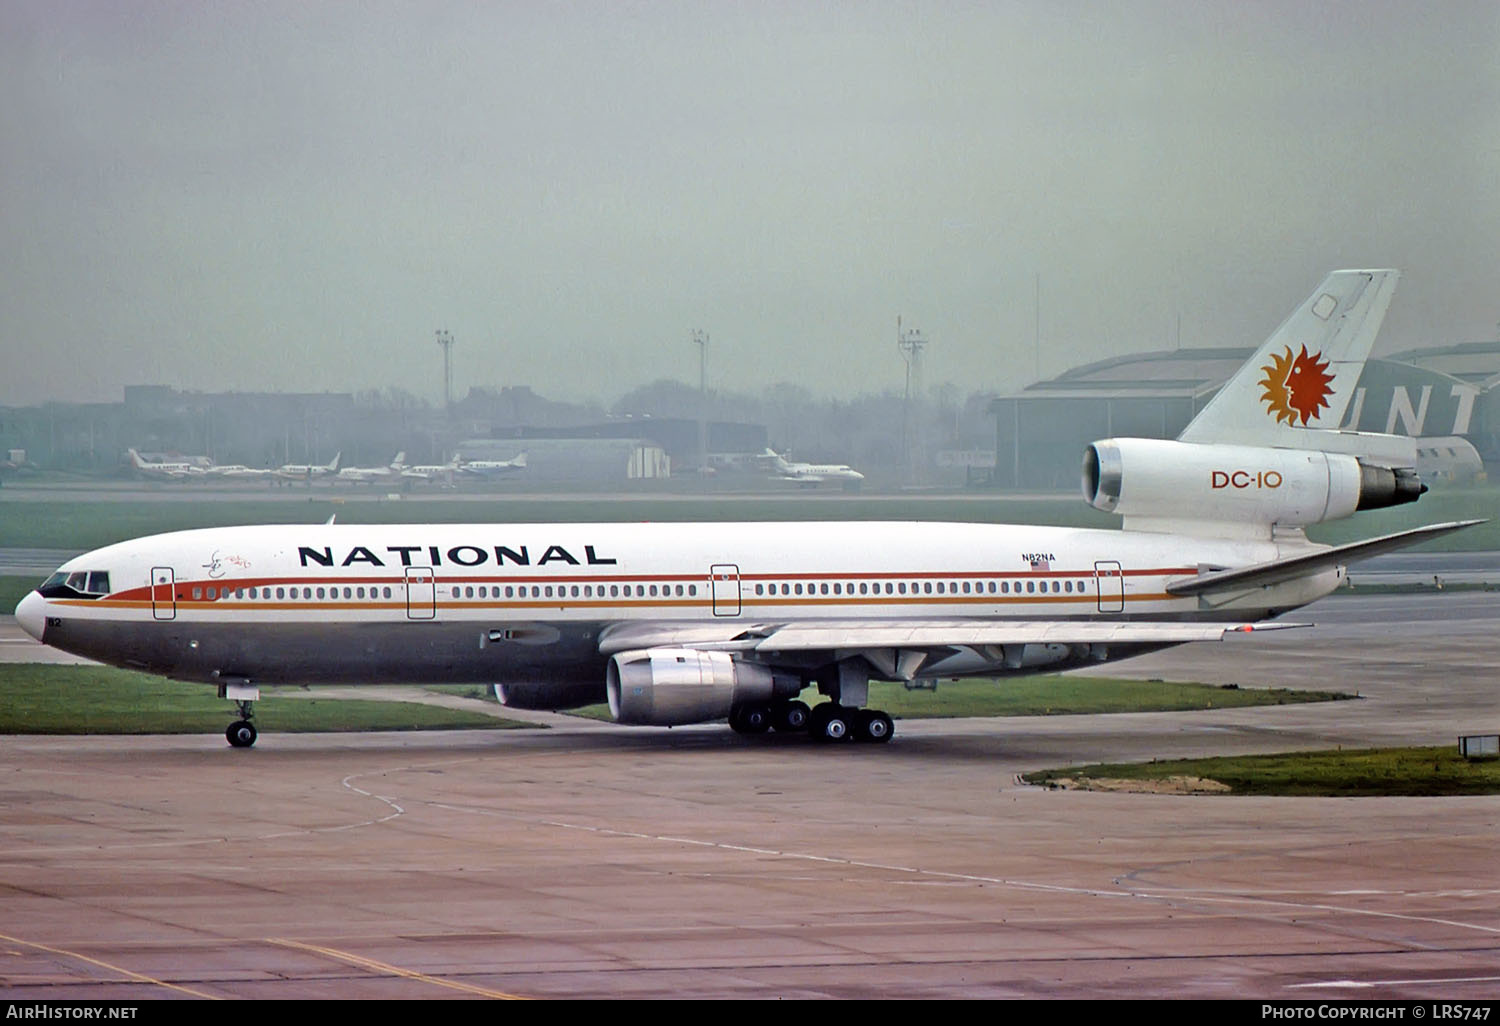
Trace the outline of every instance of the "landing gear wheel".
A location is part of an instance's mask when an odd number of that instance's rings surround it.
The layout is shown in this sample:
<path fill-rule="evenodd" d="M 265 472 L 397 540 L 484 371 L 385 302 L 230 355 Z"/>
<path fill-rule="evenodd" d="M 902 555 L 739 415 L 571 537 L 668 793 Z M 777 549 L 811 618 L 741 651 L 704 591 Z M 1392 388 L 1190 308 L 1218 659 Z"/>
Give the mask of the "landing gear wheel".
<path fill-rule="evenodd" d="M 773 709 L 773 726 L 777 732 L 796 733 L 807 731 L 810 717 L 810 707 L 800 700 L 793 700 L 779 705 Z"/>
<path fill-rule="evenodd" d="M 821 742 L 839 742 L 847 739 L 851 732 L 852 716 L 853 710 L 829 702 L 814 708 L 810 716 L 809 733 L 814 740 Z"/>
<path fill-rule="evenodd" d="M 240 720 L 230 725 L 226 731 L 226 738 L 231 746 L 238 748 L 248 748 L 254 745 L 258 735 L 255 726 L 248 720 Z"/>
<path fill-rule="evenodd" d="M 883 711 L 867 709 L 860 712 L 856 718 L 855 727 L 855 736 L 857 740 L 875 743 L 887 743 L 894 733 L 894 724 L 892 718 Z"/>
<path fill-rule="evenodd" d="M 730 712 L 729 721 L 730 727 L 738 733 L 750 735 L 766 733 L 772 725 L 772 715 L 769 707 L 757 702 L 734 707 Z"/>

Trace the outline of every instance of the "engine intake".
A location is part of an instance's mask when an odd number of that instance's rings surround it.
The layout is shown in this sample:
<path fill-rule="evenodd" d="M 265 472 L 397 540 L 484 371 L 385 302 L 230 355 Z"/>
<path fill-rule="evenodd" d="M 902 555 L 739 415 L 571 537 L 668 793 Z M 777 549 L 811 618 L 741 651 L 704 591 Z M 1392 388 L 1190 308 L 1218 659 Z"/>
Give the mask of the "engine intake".
<path fill-rule="evenodd" d="M 734 659 L 729 653 L 683 649 L 661 648 L 621 652 L 612 657 L 607 668 L 606 690 L 611 713 L 615 720 L 625 724 L 668 726 L 710 721 L 726 717 L 733 706 L 748 702 L 763 702 L 795 695 L 801 683 L 793 681 L 791 692 L 781 696 L 771 668 Z"/>

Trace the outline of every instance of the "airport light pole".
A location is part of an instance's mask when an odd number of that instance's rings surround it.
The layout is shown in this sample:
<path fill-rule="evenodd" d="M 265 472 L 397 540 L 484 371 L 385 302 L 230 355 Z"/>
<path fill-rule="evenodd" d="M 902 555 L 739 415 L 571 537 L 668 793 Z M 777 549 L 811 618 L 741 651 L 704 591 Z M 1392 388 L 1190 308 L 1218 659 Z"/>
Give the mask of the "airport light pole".
<path fill-rule="evenodd" d="M 708 463 L 707 454 L 707 407 L 706 384 L 706 348 L 709 341 L 709 335 L 700 329 L 694 329 L 690 340 L 700 348 L 700 394 L 698 426 L 698 442 L 699 470 L 701 476 Z"/>
<path fill-rule="evenodd" d="M 443 351 L 444 371 L 444 405 L 447 416 L 451 419 L 452 411 L 452 398 L 451 351 L 453 340 L 451 333 L 445 330 L 439 330 L 435 333 L 437 343 Z"/>
<path fill-rule="evenodd" d="M 898 347 L 906 366 L 906 383 L 903 410 L 902 440 L 903 450 L 907 463 L 908 483 L 915 483 L 917 476 L 916 436 L 918 434 L 912 412 L 913 399 L 920 397 L 921 385 L 920 365 L 921 355 L 928 342 L 918 329 L 903 330 L 901 316 L 897 317 L 898 336 Z"/>

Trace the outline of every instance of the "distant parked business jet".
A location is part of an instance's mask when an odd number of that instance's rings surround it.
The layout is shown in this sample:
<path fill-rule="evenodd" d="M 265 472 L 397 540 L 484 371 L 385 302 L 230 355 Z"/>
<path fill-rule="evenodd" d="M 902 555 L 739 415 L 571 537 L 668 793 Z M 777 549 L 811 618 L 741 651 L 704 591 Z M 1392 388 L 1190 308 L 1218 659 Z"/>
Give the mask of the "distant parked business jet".
<path fill-rule="evenodd" d="M 772 449 L 768 448 L 756 459 L 772 470 L 777 479 L 813 486 L 827 482 L 843 482 L 846 486 L 863 480 L 865 475 L 846 465 L 816 464 L 789 461 Z"/>

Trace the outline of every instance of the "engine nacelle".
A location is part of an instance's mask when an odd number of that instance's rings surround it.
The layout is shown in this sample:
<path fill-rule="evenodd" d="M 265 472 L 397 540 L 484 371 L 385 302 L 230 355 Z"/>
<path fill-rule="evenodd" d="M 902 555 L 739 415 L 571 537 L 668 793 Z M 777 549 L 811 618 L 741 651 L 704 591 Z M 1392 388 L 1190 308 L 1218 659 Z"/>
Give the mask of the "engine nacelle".
<path fill-rule="evenodd" d="M 769 667 L 734 659 L 729 653 L 677 648 L 624 651 L 613 656 L 608 664 L 606 686 L 611 713 L 617 722 L 639 725 L 671 726 L 709 721 L 726 717 L 733 706 L 748 702 L 763 702 L 778 697 L 775 678 Z"/>
<path fill-rule="evenodd" d="M 1086 500 L 1096 508 L 1130 517 L 1203 520 L 1300 526 L 1347 517 L 1358 510 L 1379 508 L 1415 501 L 1426 489 L 1413 470 L 1364 465 L 1354 456 L 1319 451 L 1206 444 L 1164 440 L 1125 438 L 1095 442 L 1084 451 L 1083 489 Z"/>
<path fill-rule="evenodd" d="M 597 681 L 591 682 L 572 682 L 564 684 L 525 682 L 510 682 L 493 685 L 498 702 L 507 707 L 530 710 L 559 710 L 572 709 L 596 703 L 604 697 Z"/>

